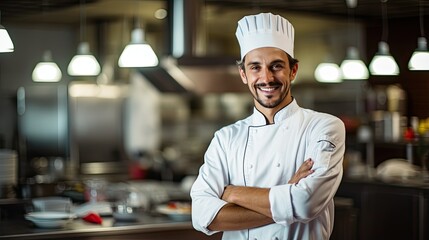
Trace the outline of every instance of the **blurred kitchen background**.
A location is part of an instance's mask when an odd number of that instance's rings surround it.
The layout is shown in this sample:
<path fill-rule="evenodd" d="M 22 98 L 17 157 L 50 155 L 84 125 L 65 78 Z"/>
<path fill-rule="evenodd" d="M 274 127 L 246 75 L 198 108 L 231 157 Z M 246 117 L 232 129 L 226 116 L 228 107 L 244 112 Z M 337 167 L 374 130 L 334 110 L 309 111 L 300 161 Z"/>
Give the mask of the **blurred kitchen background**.
<path fill-rule="evenodd" d="M 195 176 L 202 162 L 204 152 L 216 129 L 249 115 L 252 111 L 253 102 L 239 77 L 235 63 L 239 56 L 239 48 L 235 36 L 236 22 L 245 15 L 262 12 L 271 12 L 285 16 L 295 27 L 295 55 L 299 60 L 299 73 L 291 91 L 301 106 L 334 114 L 345 122 L 347 129 L 347 151 L 345 161 L 345 173 L 359 177 L 371 175 L 369 171 L 388 159 L 396 158 L 405 159 L 416 166 L 425 167 L 426 145 L 417 139 L 425 136 L 429 127 L 428 112 L 429 71 L 410 71 L 407 64 L 417 45 L 417 39 L 429 30 L 429 0 L 319 0 L 270 0 L 266 1 L 246 0 L 221 1 L 201 0 L 0 0 L 0 24 L 7 30 L 14 45 L 14 52 L 0 53 L 0 148 L 7 152 L 12 151 L 12 158 L 16 160 L 16 174 L 0 182 L 3 198 L 15 198 L 36 197 L 58 193 L 58 183 L 86 179 L 102 179 L 113 182 L 119 181 L 149 179 L 180 182 L 187 176 Z M 345 79 L 341 77 L 334 83 L 323 82 L 315 77 L 317 64 L 328 61 L 340 65 L 348 56 L 347 50 L 353 46 L 367 67 L 378 50 L 379 41 L 386 41 L 399 67 L 399 74 L 389 76 L 369 74 L 365 79 Z M 131 40 L 133 28 L 143 28 L 145 41 L 151 45 L 159 60 L 159 64 L 153 67 L 118 67 L 118 59 L 123 49 Z M 80 42 L 88 42 L 90 51 L 101 65 L 101 72 L 95 76 L 72 76 L 66 70 Z M 61 71 L 62 75 L 58 82 L 35 82 L 32 77 L 33 70 L 48 52 Z M 369 168 L 349 170 L 355 164 L 370 164 Z"/>
<path fill-rule="evenodd" d="M 291 3 L 284 1 L 117 1 L 108 0 L 94 1 L 42 1 L 4 1 L 0 3 L 1 23 L 9 33 L 14 45 L 14 52 L 0 54 L 1 125 L 0 130 L 1 148 L 17 150 L 19 160 L 18 183 L 51 183 L 61 178 L 73 179 L 95 175 L 119 180 L 129 178 L 133 167 L 140 165 L 151 169 L 151 177 L 179 181 L 183 176 L 196 174 L 202 162 L 203 154 L 215 130 L 246 116 L 252 111 L 253 103 L 239 77 L 235 62 L 240 53 L 235 37 L 236 22 L 246 14 L 270 11 L 287 16 L 296 27 L 296 55 L 300 61 L 299 76 L 294 85 L 294 95 L 302 106 L 329 112 L 355 121 L 365 113 L 363 98 L 367 81 L 345 81 L 334 84 L 318 83 L 314 77 L 314 68 L 328 57 L 338 61 L 345 57 L 346 49 L 352 44 L 359 48 L 361 55 L 366 56 L 366 20 L 378 27 L 381 21 L 379 11 L 356 10 L 357 22 L 350 26 L 350 11 L 345 2 L 341 1 Z M 129 43 L 133 28 L 144 29 L 144 40 L 151 45 L 159 59 L 158 66 L 143 68 L 122 68 L 118 66 L 118 59 L 125 45 Z M 101 66 L 101 72 L 95 76 L 71 76 L 66 69 L 80 42 L 88 42 L 90 50 Z M 62 76 L 58 82 L 37 82 L 32 79 L 32 71 L 47 51 L 60 68 Z M 393 17 L 401 19 L 418 14 L 418 4 L 413 4 L 416 9 L 408 13 L 392 12 Z M 415 37 L 410 37 L 410 54 L 414 48 Z M 380 3 L 371 5 L 378 10 Z"/>

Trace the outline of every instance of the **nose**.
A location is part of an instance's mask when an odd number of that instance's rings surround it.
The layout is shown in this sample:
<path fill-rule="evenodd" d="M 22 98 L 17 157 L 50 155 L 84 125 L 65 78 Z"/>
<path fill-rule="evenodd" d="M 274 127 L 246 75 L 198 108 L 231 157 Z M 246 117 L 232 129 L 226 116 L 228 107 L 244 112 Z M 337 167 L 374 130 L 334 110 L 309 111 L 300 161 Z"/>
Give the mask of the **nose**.
<path fill-rule="evenodd" d="M 266 82 L 270 82 L 274 79 L 272 71 L 267 67 L 265 67 L 261 70 L 260 74 L 261 73 L 260 77 L 261 79 L 262 80 Z"/>

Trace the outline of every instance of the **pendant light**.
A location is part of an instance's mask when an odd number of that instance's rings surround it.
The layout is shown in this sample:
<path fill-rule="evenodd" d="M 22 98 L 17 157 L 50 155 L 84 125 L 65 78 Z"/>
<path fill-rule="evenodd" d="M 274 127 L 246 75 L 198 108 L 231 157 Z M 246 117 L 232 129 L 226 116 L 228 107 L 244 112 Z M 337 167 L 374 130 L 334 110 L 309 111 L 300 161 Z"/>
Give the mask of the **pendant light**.
<path fill-rule="evenodd" d="M 100 65 L 94 56 L 90 53 L 89 44 L 88 42 L 83 41 L 85 33 L 85 13 L 84 4 L 85 6 L 84 0 L 81 0 L 80 9 L 80 33 L 81 41 L 78 46 L 77 55 L 74 56 L 70 62 L 67 70 L 69 75 L 74 76 L 96 76 L 100 74 L 101 69 Z"/>
<path fill-rule="evenodd" d="M 158 59 L 154 51 L 150 45 L 144 42 L 144 33 L 143 29 L 139 28 L 132 29 L 131 37 L 131 41 L 124 49 L 119 58 L 118 63 L 119 67 L 131 67 L 129 68 L 138 67 L 152 67 L 158 65 Z"/>
<path fill-rule="evenodd" d="M 368 79 L 369 75 L 368 70 L 365 64 L 359 57 L 359 53 L 357 48 L 355 47 L 348 47 L 346 57 L 341 64 L 340 68 L 341 68 L 343 79 L 348 80 L 363 80 Z"/>
<path fill-rule="evenodd" d="M 135 27 L 131 33 L 131 42 L 127 45 L 126 45 L 119 58 L 118 63 L 119 67 L 127 68 L 148 67 L 153 67 L 158 65 L 158 58 L 150 45 L 144 41 L 145 37 L 144 31 L 140 25 L 140 18 L 138 17 L 136 18 Z M 140 2 L 139 2 L 135 9 L 140 9 Z"/>
<path fill-rule="evenodd" d="M 368 70 L 364 62 L 360 58 L 358 48 L 354 46 L 349 46 L 347 49 L 345 58 L 342 62 L 340 66 L 343 80 L 363 80 L 368 79 L 369 75 Z M 348 14 L 349 34 L 349 38 L 357 39 L 357 37 L 352 38 L 352 34 L 349 32 L 354 32 L 355 25 L 354 16 L 354 10 L 357 5 L 357 0 L 345 0 L 348 8 Z"/>
<path fill-rule="evenodd" d="M 52 55 L 50 51 L 45 51 L 44 53 L 42 62 L 39 62 L 34 69 L 32 74 L 32 78 L 34 82 L 57 82 L 61 80 L 62 75 L 61 71 L 58 66 L 52 59 Z"/>
<path fill-rule="evenodd" d="M 13 52 L 14 50 L 14 45 L 7 31 L 3 25 L 1 25 L 1 20 L 0 23 L 0 52 Z M 0 21 L 1 19 L 1 11 L 0 13 Z"/>
<path fill-rule="evenodd" d="M 382 18 L 382 40 L 378 44 L 378 51 L 373 58 L 370 64 L 369 68 L 372 75 L 399 75 L 399 68 L 395 60 L 390 53 L 389 46 L 387 43 L 388 34 L 388 30 L 387 7 L 387 0 L 381 0 Z"/>
<path fill-rule="evenodd" d="M 326 60 L 326 61 L 319 64 L 318 65 L 315 70 L 314 75 L 315 79 L 319 82 L 326 83 L 337 83 L 342 82 L 342 77 L 340 67 L 329 59 Z"/>
<path fill-rule="evenodd" d="M 420 29 L 421 37 L 418 38 L 417 43 L 418 41 L 417 48 L 413 53 L 410 60 L 409 61 L 408 66 L 410 70 L 429 70 L 429 52 L 427 46 L 427 40 L 424 33 L 423 9 L 421 5 L 421 0 L 419 0 L 419 13 Z"/>

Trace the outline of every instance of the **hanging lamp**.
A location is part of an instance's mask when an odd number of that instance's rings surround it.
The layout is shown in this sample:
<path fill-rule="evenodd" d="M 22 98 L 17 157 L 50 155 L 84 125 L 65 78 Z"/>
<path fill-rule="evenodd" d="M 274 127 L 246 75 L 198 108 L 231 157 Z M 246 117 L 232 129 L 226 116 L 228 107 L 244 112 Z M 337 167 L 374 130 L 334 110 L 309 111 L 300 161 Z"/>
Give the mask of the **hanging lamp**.
<path fill-rule="evenodd" d="M 77 53 L 71 60 L 68 66 L 67 72 L 71 76 L 96 76 L 100 74 L 101 68 L 99 63 L 95 57 L 90 53 L 89 42 L 83 41 L 85 33 L 85 13 L 84 4 L 85 6 L 84 0 L 81 0 L 80 9 L 80 33 L 81 41 L 78 46 Z"/>
<path fill-rule="evenodd" d="M 387 42 L 388 34 L 388 27 L 387 8 L 386 3 L 387 5 L 387 0 L 381 0 L 382 18 L 382 40 L 378 44 L 378 51 L 373 58 L 369 66 L 370 71 L 372 75 L 399 75 L 399 67 L 392 55 L 390 53 L 389 46 Z"/>
<path fill-rule="evenodd" d="M 316 68 L 314 74 L 315 79 L 319 82 L 326 83 L 337 83 L 342 82 L 342 76 L 340 68 L 337 64 L 327 60 L 327 61 L 320 63 Z"/>
<path fill-rule="evenodd" d="M 1 23 L 1 11 L 0 14 L 0 52 L 13 52 L 14 50 L 14 45 L 7 31 L 3 25 Z"/>
<path fill-rule="evenodd" d="M 389 46 L 385 41 L 380 41 L 378 44 L 378 51 L 373 58 L 370 64 L 369 68 L 371 72 L 372 75 L 398 75 L 399 73 L 399 68 L 395 60 L 391 54 L 390 55 Z"/>
<path fill-rule="evenodd" d="M 119 58 L 118 63 L 119 67 L 152 67 L 158 65 L 158 59 L 154 51 L 151 46 L 143 41 L 144 37 L 144 33 L 143 29 L 139 28 L 132 29 L 131 37 L 131 41 L 124 49 Z"/>
<path fill-rule="evenodd" d="M 364 62 L 360 58 L 358 48 L 355 46 L 348 46 L 345 59 L 341 62 L 340 67 L 343 80 L 363 80 L 368 79 L 369 75 L 368 70 Z M 354 10 L 357 5 L 357 0 L 345 0 L 348 8 L 348 14 L 349 34 L 349 38 L 357 39 L 357 37 L 352 38 L 351 32 L 354 32 L 355 25 L 354 16 Z"/>
<path fill-rule="evenodd" d="M 37 64 L 32 73 L 32 78 L 34 82 L 57 82 L 61 80 L 62 74 L 60 69 L 56 63 L 52 60 L 52 56 L 51 52 L 48 50 L 44 52 L 42 61 Z"/>
<path fill-rule="evenodd" d="M 346 57 L 342 62 L 340 66 L 342 73 L 343 79 L 348 80 L 361 80 L 368 79 L 369 75 L 368 70 L 365 64 L 359 57 L 359 53 L 357 48 L 355 47 L 348 47 Z"/>
<path fill-rule="evenodd" d="M 137 27 L 132 30 L 131 37 L 131 42 L 125 47 L 120 56 L 118 62 L 119 67 L 126 67 L 130 68 L 143 67 L 150 67 L 157 66 L 159 61 L 154 51 L 150 45 L 144 41 L 144 32 L 142 28 Z"/>
<path fill-rule="evenodd" d="M 418 38 L 417 43 L 417 48 L 413 53 L 409 61 L 408 66 L 409 70 L 429 70 L 429 52 L 427 46 L 427 40 L 424 33 L 423 8 L 421 4 L 421 0 L 419 0 L 419 13 L 420 29 L 421 37 Z"/>

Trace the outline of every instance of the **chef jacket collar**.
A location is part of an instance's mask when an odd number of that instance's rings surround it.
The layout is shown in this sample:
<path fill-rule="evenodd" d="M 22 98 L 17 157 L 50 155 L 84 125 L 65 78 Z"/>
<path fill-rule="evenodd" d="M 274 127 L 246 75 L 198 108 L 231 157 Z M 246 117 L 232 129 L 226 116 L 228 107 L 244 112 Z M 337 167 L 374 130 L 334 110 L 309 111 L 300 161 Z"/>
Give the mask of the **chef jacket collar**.
<path fill-rule="evenodd" d="M 288 105 L 281 109 L 275 114 L 274 119 L 274 124 L 286 119 L 295 113 L 299 108 L 299 106 L 296 101 L 294 97 L 292 101 L 292 102 L 288 104 Z M 252 118 L 253 127 L 254 126 L 260 126 L 265 125 L 267 124 L 266 117 L 258 110 L 257 110 L 255 106 Z"/>

